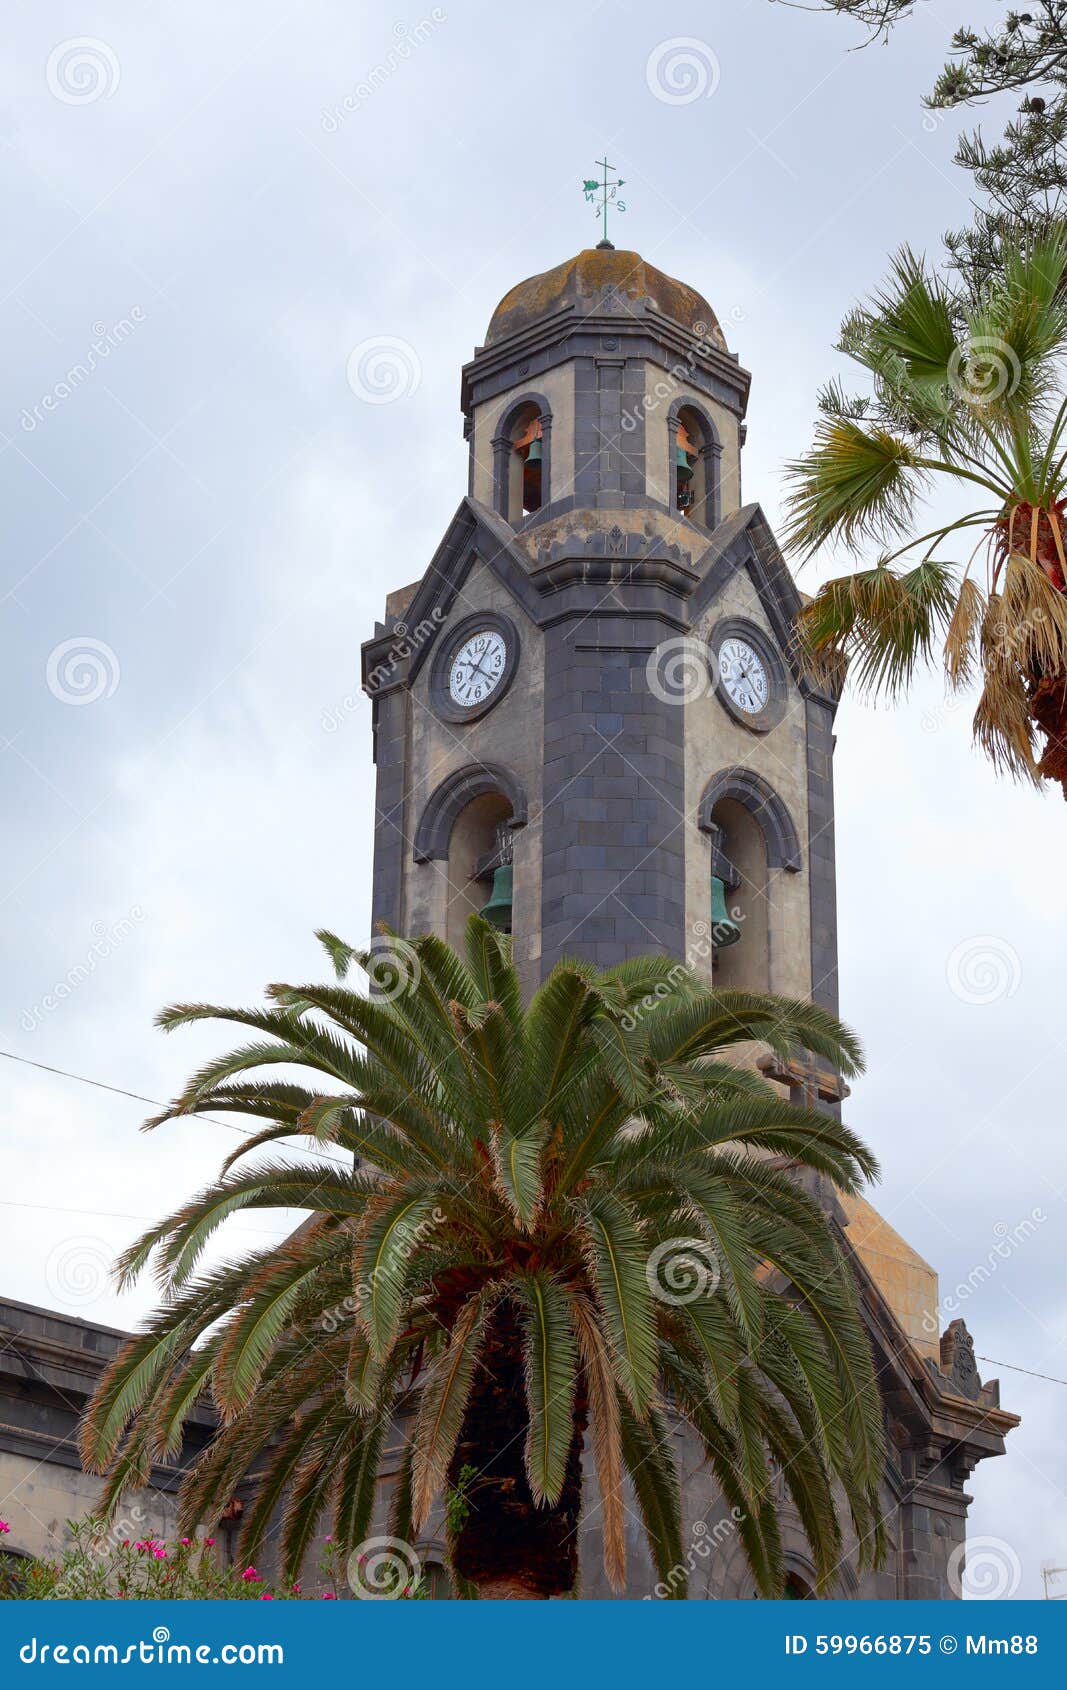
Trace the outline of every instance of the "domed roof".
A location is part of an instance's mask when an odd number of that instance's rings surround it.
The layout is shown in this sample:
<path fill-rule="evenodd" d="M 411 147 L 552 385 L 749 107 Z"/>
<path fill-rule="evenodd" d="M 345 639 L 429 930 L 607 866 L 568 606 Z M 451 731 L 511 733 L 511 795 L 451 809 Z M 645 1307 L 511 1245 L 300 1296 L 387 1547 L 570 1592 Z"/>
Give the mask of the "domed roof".
<path fill-rule="evenodd" d="M 691 287 L 670 277 L 633 252 L 601 247 L 585 250 L 556 267 L 518 284 L 505 295 L 494 312 L 484 341 L 489 346 L 566 306 L 574 305 L 585 311 L 631 317 L 639 317 L 646 303 L 692 332 L 711 340 L 721 351 L 728 349 L 717 318 L 706 300 Z"/>

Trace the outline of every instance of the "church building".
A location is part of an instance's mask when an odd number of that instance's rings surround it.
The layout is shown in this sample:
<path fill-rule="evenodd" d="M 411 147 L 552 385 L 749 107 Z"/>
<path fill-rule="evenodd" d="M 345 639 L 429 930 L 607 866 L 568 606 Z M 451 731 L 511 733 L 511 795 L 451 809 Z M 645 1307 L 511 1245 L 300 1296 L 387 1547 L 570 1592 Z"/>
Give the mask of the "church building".
<path fill-rule="evenodd" d="M 604 967 L 647 952 L 678 958 L 720 985 L 806 998 L 838 1011 L 833 765 L 836 698 L 801 672 L 791 636 L 800 597 L 759 504 L 743 502 L 741 467 L 749 381 L 708 303 L 691 287 L 606 242 L 510 290 L 461 378 L 469 464 L 468 492 L 420 579 L 389 594 L 383 619 L 363 649 L 363 685 L 373 701 L 376 795 L 373 919 L 406 936 L 432 931 L 458 943 L 470 911 L 483 909 L 512 935 L 515 959 L 529 991 L 566 955 Z M 937 1275 L 865 1200 L 823 1193 L 854 1270 L 882 1385 L 890 1451 L 883 1488 L 891 1552 L 882 1571 L 857 1575 L 854 1552 L 841 1564 L 838 1596 L 947 1599 L 960 1594 L 970 1473 L 982 1458 L 998 1454 L 1017 1418 L 1000 1408 L 998 1384 L 981 1382 L 963 1321 L 939 1332 Z M 743 1598 L 755 1594 L 742 1554 L 696 1448 L 679 1427 L 693 1598 Z M 837 1076 L 800 1059 L 782 1066 L 753 1050 L 744 1054 L 797 1097 L 837 1110 L 845 1092 Z M 791 1595 L 809 1596 L 814 1575 L 799 1522 L 786 1513 Z M 593 1507 L 583 1547 L 583 1596 L 606 1596 Z M 629 1546 L 630 1596 L 656 1595 L 655 1575 L 636 1526 Z"/>
<path fill-rule="evenodd" d="M 798 668 L 791 635 L 800 597 L 758 504 L 742 502 L 741 462 L 749 381 L 706 300 L 637 256 L 603 244 L 515 287 L 498 306 L 461 382 L 469 461 L 469 489 L 421 579 L 388 595 L 384 618 L 363 649 L 363 684 L 373 703 L 376 792 L 373 918 L 405 936 L 434 931 L 456 944 L 473 909 L 507 929 L 527 992 L 565 955 L 604 967 L 647 952 L 673 957 L 720 985 L 806 998 L 838 1011 L 833 772 L 835 699 Z M 882 1389 L 889 1452 L 882 1490 L 890 1553 L 881 1571 L 860 1573 L 854 1540 L 841 1564 L 835 1595 L 886 1599 L 951 1598 L 960 1595 L 971 1473 L 1018 1422 L 977 1372 L 973 1344 L 961 1319 L 939 1331 L 937 1275 L 867 1202 L 821 1191 L 855 1276 Z M 125 1334 L 8 1299 L 0 1301 L 0 1494 L 14 1499 L 17 1529 L 3 1543 L 7 1558 L 49 1554 L 63 1540 L 65 1520 L 95 1506 L 102 1482 L 81 1473 L 75 1431 L 89 1394 Z M 732 1521 L 689 1430 L 677 1426 L 691 1599 L 750 1599 L 755 1593 Z M 181 1454 L 128 1501 L 139 1530 L 173 1531 L 176 1486 L 216 1424 L 207 1403 L 195 1413 Z M 839 1078 L 802 1057 L 783 1065 L 752 1048 L 740 1052 L 795 1097 L 836 1111 L 846 1094 Z M 815 1576 L 800 1522 L 782 1491 L 789 1596 L 811 1597 Z M 581 1596 L 607 1599 L 592 1473 L 582 1546 Z M 628 1515 L 628 1598 L 662 1597 L 635 1510 Z M 447 1593 L 441 1519 L 415 1547 L 435 1595 Z M 240 1486 L 217 1531 L 226 1560 L 246 1493 Z"/>

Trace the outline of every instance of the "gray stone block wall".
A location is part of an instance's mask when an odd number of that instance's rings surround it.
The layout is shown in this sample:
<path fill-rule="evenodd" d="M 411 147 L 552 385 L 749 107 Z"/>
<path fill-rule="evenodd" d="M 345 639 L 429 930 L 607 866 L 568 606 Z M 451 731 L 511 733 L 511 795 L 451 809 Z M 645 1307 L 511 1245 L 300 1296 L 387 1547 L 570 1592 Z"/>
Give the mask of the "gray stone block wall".
<path fill-rule="evenodd" d="M 838 1010 L 838 974 L 835 841 L 834 824 L 832 709 L 822 701 L 810 697 L 806 703 L 807 729 L 808 848 L 811 922 L 811 994 L 815 1002 L 837 1014 Z"/>
<path fill-rule="evenodd" d="M 375 698 L 375 759 L 376 765 L 375 838 L 372 899 L 372 928 L 375 932 L 380 922 L 399 932 L 403 918 L 403 879 L 405 866 L 406 722 L 407 694 L 399 688 Z"/>
<path fill-rule="evenodd" d="M 667 630 L 643 623 L 639 643 L 627 639 L 626 623 L 593 619 L 566 621 L 548 630 L 545 643 L 545 745 L 541 932 L 543 972 L 547 973 L 561 955 L 576 955 L 603 967 L 642 953 L 684 954 L 684 752 L 682 711 L 655 698 L 649 688 L 646 671 L 649 650 Z"/>

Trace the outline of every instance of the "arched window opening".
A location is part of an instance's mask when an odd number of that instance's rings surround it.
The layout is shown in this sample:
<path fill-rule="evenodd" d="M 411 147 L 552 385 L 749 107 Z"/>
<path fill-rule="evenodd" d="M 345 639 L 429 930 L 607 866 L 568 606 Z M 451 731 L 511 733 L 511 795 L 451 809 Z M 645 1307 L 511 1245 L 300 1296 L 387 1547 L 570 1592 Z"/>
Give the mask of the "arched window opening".
<path fill-rule="evenodd" d="M 694 407 L 682 406 L 672 413 L 670 428 L 672 506 L 683 517 L 710 528 L 717 524 L 719 443 L 710 424 Z"/>
<path fill-rule="evenodd" d="M 448 1571 L 442 1563 L 432 1560 L 428 1560 L 423 1563 L 422 1572 L 422 1579 L 425 1597 L 429 1600 L 453 1600 L 453 1590 Z"/>
<path fill-rule="evenodd" d="M 521 466 L 521 508 L 524 513 L 530 513 L 539 509 L 542 501 L 543 431 L 540 416 L 535 413 L 522 425 L 520 435 L 514 446 L 514 453 Z"/>
<path fill-rule="evenodd" d="M 523 515 L 538 510 L 542 504 L 543 448 L 543 424 L 538 407 L 532 403 L 521 409 L 513 421 L 510 433 L 508 519 L 514 523 L 520 520 Z"/>
<path fill-rule="evenodd" d="M 711 814 L 712 856 L 712 881 L 710 895 L 713 947 L 713 981 L 719 987 L 761 992 L 769 990 L 769 942 L 768 869 L 766 843 L 761 826 L 748 810 L 735 799 L 723 798 L 715 804 Z"/>
<path fill-rule="evenodd" d="M 466 924 L 471 913 L 481 912 L 502 931 L 511 932 L 512 830 L 506 825 L 513 815 L 511 802 L 501 793 L 489 792 L 475 798 L 461 810 L 454 823 L 449 841 L 448 858 L 448 901 L 446 936 L 448 943 L 456 947 L 462 946 Z"/>
<path fill-rule="evenodd" d="M 513 526 L 519 525 L 526 516 L 548 505 L 551 494 L 550 445 L 552 414 L 543 395 L 533 394 L 516 402 L 500 419 L 499 431 L 492 439 L 494 459 L 494 508 Z"/>
<path fill-rule="evenodd" d="M 783 1599 L 790 1600 L 816 1600 L 813 1589 L 799 1574 L 791 1572 L 787 1575 L 783 1592 Z"/>
<path fill-rule="evenodd" d="M 694 435 L 680 416 L 675 433 L 675 507 L 684 514 L 690 514 L 695 502 L 699 502 L 700 483 L 703 473 L 703 465 L 700 452 L 699 433 L 694 425 Z"/>

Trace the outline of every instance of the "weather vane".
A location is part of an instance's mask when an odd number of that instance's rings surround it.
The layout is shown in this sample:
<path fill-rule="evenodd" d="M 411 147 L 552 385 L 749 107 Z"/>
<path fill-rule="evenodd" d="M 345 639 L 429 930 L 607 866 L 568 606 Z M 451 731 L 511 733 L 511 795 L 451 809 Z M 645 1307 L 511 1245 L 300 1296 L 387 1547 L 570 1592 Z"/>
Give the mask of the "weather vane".
<path fill-rule="evenodd" d="M 583 180 L 583 191 L 586 202 L 595 203 L 599 197 L 596 213 L 597 218 L 602 220 L 602 238 L 598 245 L 608 247 L 612 245 L 607 235 L 608 213 L 609 204 L 613 204 L 616 211 L 622 214 L 626 209 L 625 201 L 618 197 L 618 191 L 624 184 L 624 179 L 620 178 L 611 179 L 608 174 L 615 169 L 605 159 L 595 161 L 601 168 L 603 173 L 602 180 L 589 179 Z"/>

